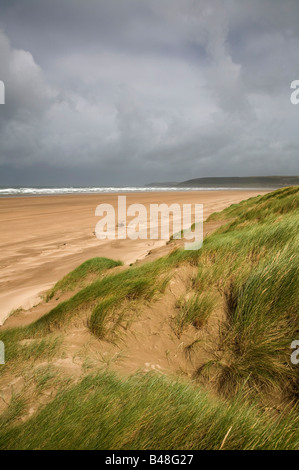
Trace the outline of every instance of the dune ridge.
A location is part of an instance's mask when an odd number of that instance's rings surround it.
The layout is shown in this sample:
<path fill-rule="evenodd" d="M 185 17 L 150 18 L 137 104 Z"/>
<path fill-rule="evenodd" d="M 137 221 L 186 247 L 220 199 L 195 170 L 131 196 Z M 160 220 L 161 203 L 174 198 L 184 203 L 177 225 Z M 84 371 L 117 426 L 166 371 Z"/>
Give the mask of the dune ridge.
<path fill-rule="evenodd" d="M 181 249 L 181 241 L 171 240 L 163 257 L 151 255 L 129 267 L 103 258 L 96 258 L 76 268 L 51 289 L 43 305 L 44 313 L 27 324 L 21 312 L 15 316 L 15 322 L 0 331 L 0 338 L 7 346 L 7 364 L 0 369 L 0 381 L 3 398 L 1 420 L 0 447 L 4 449 L 71 449 L 299 449 L 298 412 L 298 371 L 290 359 L 290 344 L 298 335 L 298 268 L 299 189 L 291 187 L 249 199 L 210 216 L 206 224 L 211 224 L 201 250 L 188 252 Z"/>

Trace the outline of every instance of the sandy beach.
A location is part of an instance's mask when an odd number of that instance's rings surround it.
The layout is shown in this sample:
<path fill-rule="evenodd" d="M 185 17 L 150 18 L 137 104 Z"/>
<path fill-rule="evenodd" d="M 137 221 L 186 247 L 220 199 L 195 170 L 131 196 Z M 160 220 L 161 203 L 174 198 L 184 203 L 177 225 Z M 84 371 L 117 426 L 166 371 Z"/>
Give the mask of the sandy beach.
<path fill-rule="evenodd" d="M 98 220 L 95 216 L 95 209 L 98 204 L 107 203 L 117 207 L 117 194 L 102 194 L 98 195 L 74 195 L 6 198 L 0 199 L 0 325 L 11 312 L 19 307 L 29 308 L 38 303 L 40 294 L 50 288 L 64 275 L 89 258 L 100 256 L 117 259 L 129 264 L 145 257 L 149 251 L 164 244 L 165 240 L 121 240 L 99 241 L 95 235 L 95 225 Z M 208 191 L 133 193 L 127 194 L 127 205 L 140 202 L 148 208 L 151 203 L 204 204 L 204 220 L 213 212 L 219 211 L 232 204 L 263 193 L 263 191 L 233 190 L 235 191 Z"/>

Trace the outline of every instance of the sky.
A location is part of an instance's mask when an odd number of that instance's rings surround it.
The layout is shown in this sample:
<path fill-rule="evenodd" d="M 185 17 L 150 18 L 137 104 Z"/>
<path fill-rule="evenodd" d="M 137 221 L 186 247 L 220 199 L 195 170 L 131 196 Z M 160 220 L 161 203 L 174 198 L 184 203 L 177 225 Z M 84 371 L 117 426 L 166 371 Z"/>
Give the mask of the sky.
<path fill-rule="evenodd" d="M 181 181 L 197 177 L 279 175 L 299 175 L 299 106 L 291 103 L 291 82 L 299 78 L 299 0 L 36 0 L 0 0 L 0 79 L 5 83 L 5 104 L 0 105 L 0 186 L 110 186 L 141 185 L 155 181 Z"/>

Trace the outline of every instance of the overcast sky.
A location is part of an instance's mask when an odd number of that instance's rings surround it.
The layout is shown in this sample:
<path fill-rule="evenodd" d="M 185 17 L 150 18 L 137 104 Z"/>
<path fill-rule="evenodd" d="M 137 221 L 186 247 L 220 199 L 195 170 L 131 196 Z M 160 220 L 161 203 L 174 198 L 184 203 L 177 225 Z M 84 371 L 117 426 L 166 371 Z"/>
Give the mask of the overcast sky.
<path fill-rule="evenodd" d="M 0 185 L 139 185 L 153 181 L 177 181 L 206 176 L 299 175 L 299 107 L 290 103 L 290 83 L 299 77 L 299 0 L 292 0 L 56 0 L 0 0 L 0 78 L 6 85 L 6 105 L 0 105 Z"/>

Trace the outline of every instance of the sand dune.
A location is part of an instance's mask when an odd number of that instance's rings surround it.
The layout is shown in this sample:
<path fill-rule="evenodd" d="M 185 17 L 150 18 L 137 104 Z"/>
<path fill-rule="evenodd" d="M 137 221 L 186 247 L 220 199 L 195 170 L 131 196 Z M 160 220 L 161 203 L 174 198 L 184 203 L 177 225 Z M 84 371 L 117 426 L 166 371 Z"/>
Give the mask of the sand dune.
<path fill-rule="evenodd" d="M 28 308 L 39 302 L 39 295 L 53 285 L 59 279 L 88 258 L 102 256 L 122 260 L 126 265 L 146 256 L 149 251 L 164 244 L 165 240 L 125 240 L 99 241 L 94 234 L 96 222 L 95 209 L 98 204 L 107 203 L 117 206 L 117 194 L 102 194 L 100 195 L 75 195 L 11 198 L 0 199 L 0 219 L 1 223 L 0 242 L 0 324 L 2 324 L 11 311 L 20 307 Z M 262 191 L 245 191 L 207 191 L 139 193 L 127 194 L 127 204 L 140 203 L 149 208 L 150 203 L 193 203 L 204 204 L 204 219 L 214 212 L 221 210 L 229 205 L 264 192 Z"/>

